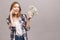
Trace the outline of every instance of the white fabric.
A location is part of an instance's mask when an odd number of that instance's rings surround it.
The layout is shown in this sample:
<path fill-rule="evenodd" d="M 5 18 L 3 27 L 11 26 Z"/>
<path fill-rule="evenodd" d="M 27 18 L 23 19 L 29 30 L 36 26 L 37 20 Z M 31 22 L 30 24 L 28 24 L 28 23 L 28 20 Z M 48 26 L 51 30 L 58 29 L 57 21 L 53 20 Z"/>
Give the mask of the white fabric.
<path fill-rule="evenodd" d="M 21 22 L 21 18 L 19 19 L 14 21 L 14 24 L 16 28 L 16 35 L 20 35 L 19 36 L 23 35 L 22 28 L 22 23 L 18 21 L 20 20 Z"/>

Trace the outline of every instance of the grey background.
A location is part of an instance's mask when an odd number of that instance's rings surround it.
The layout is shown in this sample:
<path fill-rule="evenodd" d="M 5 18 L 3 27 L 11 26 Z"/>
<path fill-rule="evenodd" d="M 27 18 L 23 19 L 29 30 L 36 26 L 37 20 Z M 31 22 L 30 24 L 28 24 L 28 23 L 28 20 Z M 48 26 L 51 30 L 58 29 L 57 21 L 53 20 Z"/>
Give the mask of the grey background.
<path fill-rule="evenodd" d="M 31 23 L 31 29 L 32 30 L 28 31 L 28 36 L 29 40 L 60 40 L 60 0 L 0 0 L 0 40 L 10 40 L 9 33 L 10 35 L 10 31 L 6 22 L 6 19 L 9 13 L 10 6 L 12 2 L 17 1 L 21 4 L 22 12 L 22 13 L 26 13 L 28 8 L 27 7 L 32 4 L 33 5 L 34 5 L 38 8 L 39 12 L 39 14 L 33 17 L 35 18 L 32 18 Z"/>

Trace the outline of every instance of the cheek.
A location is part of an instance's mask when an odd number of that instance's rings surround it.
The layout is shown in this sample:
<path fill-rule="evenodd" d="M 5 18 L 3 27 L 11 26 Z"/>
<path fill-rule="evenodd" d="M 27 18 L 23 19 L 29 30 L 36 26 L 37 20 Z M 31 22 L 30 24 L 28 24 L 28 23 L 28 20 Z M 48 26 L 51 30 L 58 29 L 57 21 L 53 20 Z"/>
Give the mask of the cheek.
<path fill-rule="evenodd" d="M 13 8 L 13 10 L 16 10 L 16 8 Z"/>
<path fill-rule="evenodd" d="M 16 9 L 19 11 L 19 8 Z"/>

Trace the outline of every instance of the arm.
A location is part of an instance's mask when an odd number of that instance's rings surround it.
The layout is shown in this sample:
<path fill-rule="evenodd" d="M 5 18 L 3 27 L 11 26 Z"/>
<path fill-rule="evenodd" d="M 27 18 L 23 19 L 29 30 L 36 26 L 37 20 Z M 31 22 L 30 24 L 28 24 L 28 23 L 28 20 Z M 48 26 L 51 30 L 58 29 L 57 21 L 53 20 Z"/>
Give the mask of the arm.
<path fill-rule="evenodd" d="M 30 19 L 27 19 L 26 26 L 28 29 L 29 31 L 30 27 Z"/>
<path fill-rule="evenodd" d="M 6 17 L 6 21 L 9 26 L 11 25 L 10 17 L 9 15 L 7 19 Z"/>
<path fill-rule="evenodd" d="M 13 17 L 12 16 L 13 10 L 11 10 L 10 13 L 10 26 L 14 26 L 13 23 Z"/>
<path fill-rule="evenodd" d="M 11 20 L 10 24 L 12 27 L 13 23 L 12 14 L 10 12 L 10 22 Z"/>
<path fill-rule="evenodd" d="M 30 28 L 30 21 L 32 17 L 32 13 L 30 12 L 29 11 L 27 19 L 26 26 L 29 31 Z"/>
<path fill-rule="evenodd" d="M 11 25 L 10 14 L 7 19 L 6 17 L 6 21 L 9 26 L 10 29 L 11 27 Z"/>

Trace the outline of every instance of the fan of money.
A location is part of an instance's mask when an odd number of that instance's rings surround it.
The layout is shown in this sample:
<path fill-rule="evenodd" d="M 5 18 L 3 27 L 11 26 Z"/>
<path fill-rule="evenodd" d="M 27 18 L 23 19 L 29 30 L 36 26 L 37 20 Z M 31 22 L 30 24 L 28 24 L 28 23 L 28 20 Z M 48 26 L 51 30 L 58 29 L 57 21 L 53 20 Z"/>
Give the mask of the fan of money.
<path fill-rule="evenodd" d="M 30 5 L 28 8 L 28 15 L 30 15 L 32 17 L 38 14 L 38 10 L 37 9 L 34 5 Z"/>

